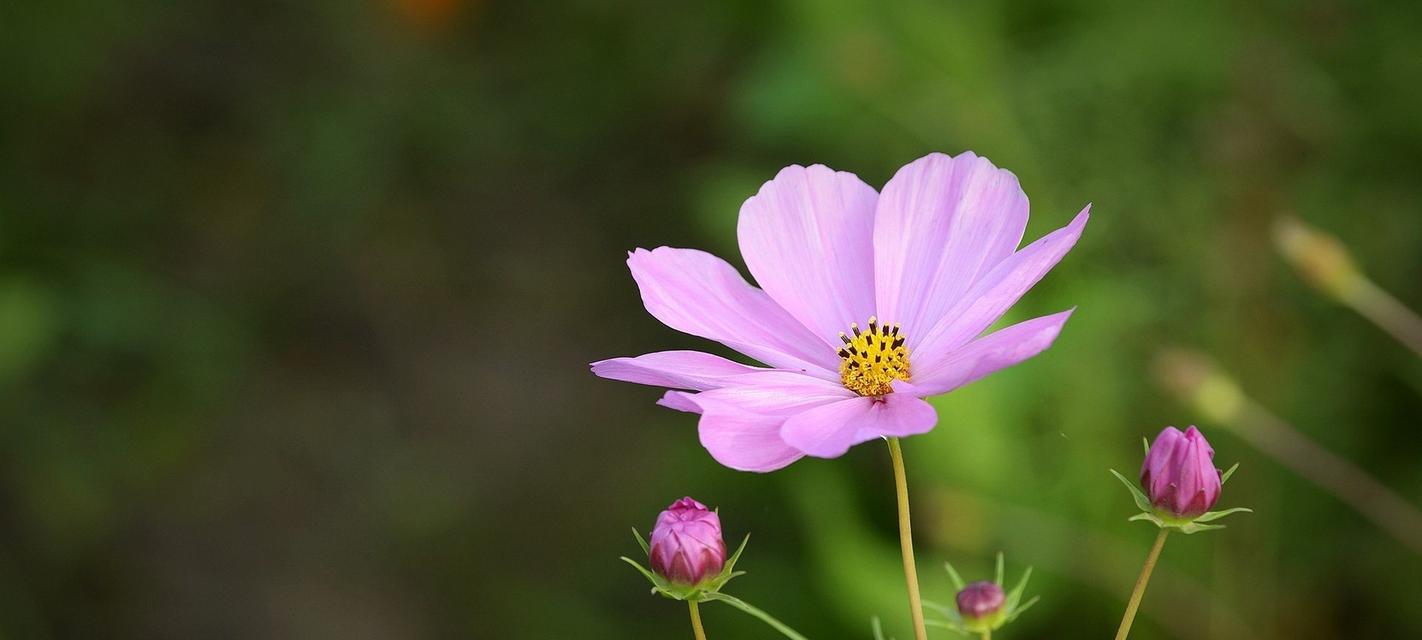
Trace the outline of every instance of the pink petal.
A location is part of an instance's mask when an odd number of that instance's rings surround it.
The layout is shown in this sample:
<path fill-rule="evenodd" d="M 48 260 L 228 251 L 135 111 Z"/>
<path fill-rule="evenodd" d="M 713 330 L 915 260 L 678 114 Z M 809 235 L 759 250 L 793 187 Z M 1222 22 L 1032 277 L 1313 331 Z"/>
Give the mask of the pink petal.
<path fill-rule="evenodd" d="M 1169 486 L 1177 480 L 1172 470 L 1185 444 L 1184 434 L 1172 426 L 1166 426 L 1151 443 L 1143 464 L 1141 474 L 1142 485 L 1158 506 L 1161 506 L 1159 498 L 1169 492 Z"/>
<path fill-rule="evenodd" d="M 1050 346 L 1074 310 L 1062 312 L 1022 322 L 1000 330 L 971 342 L 938 361 L 933 368 L 913 370 L 912 385 L 914 395 L 938 395 L 968 384 L 996 371 L 1012 366 L 1038 354 Z"/>
<path fill-rule="evenodd" d="M 749 285 L 734 267 L 713 255 L 696 250 L 661 247 L 651 251 L 640 248 L 629 255 L 628 263 L 648 311 L 667 326 L 693 335 L 718 341 L 748 356 L 777 368 L 807 371 L 831 379 L 837 379 L 838 358 L 833 347 L 813 334 L 774 302 L 766 293 Z"/>
<path fill-rule="evenodd" d="M 699 424 L 700 441 L 718 462 L 733 469 L 764 472 L 781 468 L 804 456 L 802 452 L 786 443 L 780 436 L 781 426 L 788 417 L 808 409 L 855 396 L 838 385 L 804 375 L 781 372 L 768 372 L 740 376 L 736 385 L 694 394 L 675 392 L 679 397 L 671 402 L 695 404 L 703 415 Z"/>
<path fill-rule="evenodd" d="M 615 358 L 592 363 L 591 368 L 594 374 L 607 379 L 678 389 L 704 390 L 721 386 L 719 381 L 727 377 L 767 370 L 738 363 L 715 355 L 693 351 L 666 351 L 646 354 L 635 358 Z"/>
<path fill-rule="evenodd" d="M 950 356 L 951 352 L 979 335 L 999 318 L 1029 290 L 1074 246 L 1089 218 L 1089 204 L 1070 224 L 1047 235 L 1005 259 L 968 291 L 957 305 L 943 315 L 910 355 L 913 365 L 935 370 L 940 360 Z"/>
<path fill-rule="evenodd" d="M 819 164 L 806 168 L 793 165 L 782 170 L 741 207 L 738 229 L 740 248 L 750 272 L 762 288 L 787 311 L 822 338 L 833 342 L 840 331 L 847 331 L 851 322 L 863 324 L 874 311 L 873 250 L 874 211 L 878 193 L 852 173 L 837 172 Z"/>
<path fill-rule="evenodd" d="M 796 414 L 785 421 L 780 430 L 781 436 L 787 444 L 811 456 L 826 458 L 837 457 L 846 453 L 851 446 L 880 437 L 913 435 L 928 432 L 936 423 L 936 412 L 926 401 L 908 394 L 892 393 L 880 398 L 856 397 L 812 408 Z"/>
<path fill-rule="evenodd" d="M 750 412 L 785 417 L 795 414 L 807 407 L 850 398 L 859 397 L 837 382 L 831 382 L 804 374 L 782 371 L 763 371 L 722 379 L 722 387 L 691 395 L 692 400 L 704 409 L 713 404 Z"/>
<path fill-rule="evenodd" d="M 787 444 L 778 435 L 785 418 L 731 410 L 705 412 L 700 420 L 698 429 L 700 442 L 717 462 L 730 468 L 743 471 L 764 472 L 774 471 L 789 465 L 805 455 Z"/>
<path fill-rule="evenodd" d="M 1014 175 L 967 151 L 955 158 L 936 152 L 905 166 L 886 184 L 878 202 L 874 232 L 877 309 L 881 322 L 903 324 L 910 350 L 914 349 L 933 325 L 978 280 L 1010 255 L 1020 242 L 1028 219 L 1028 200 Z"/>
<path fill-rule="evenodd" d="M 657 401 L 658 405 L 678 411 L 701 414 L 701 407 L 694 403 L 693 396 L 696 394 L 673 390 L 665 392 L 662 398 Z"/>

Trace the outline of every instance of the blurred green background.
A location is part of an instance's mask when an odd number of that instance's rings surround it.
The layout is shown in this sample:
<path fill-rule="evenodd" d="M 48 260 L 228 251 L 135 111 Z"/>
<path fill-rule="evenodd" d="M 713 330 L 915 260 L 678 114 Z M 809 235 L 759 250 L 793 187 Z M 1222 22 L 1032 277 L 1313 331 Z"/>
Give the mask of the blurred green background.
<path fill-rule="evenodd" d="M 693 417 L 653 406 L 660 391 L 593 378 L 591 360 L 709 344 L 664 328 L 642 310 L 623 251 L 662 244 L 706 248 L 739 263 L 733 232 L 739 204 L 785 164 L 823 162 L 881 186 L 897 167 L 929 152 L 973 150 L 1016 172 L 1034 203 L 1029 239 L 1062 225 L 1089 200 L 1095 213 L 1081 243 L 1008 320 L 1079 306 L 1055 347 L 1040 357 L 938 400 L 939 428 L 905 442 L 927 598 L 950 602 L 944 559 L 973 579 L 988 576 L 993 552 L 1006 551 L 1010 577 L 1035 564 L 1032 591 L 1044 599 L 1001 638 L 1109 638 L 1153 534 L 1107 469 L 1136 470 L 1141 440 L 1168 424 L 1200 424 L 1223 467 L 1242 462 L 1220 505 L 1255 507 L 1222 532 L 1171 538 L 1136 627 L 1137 638 L 1422 638 L 1422 558 L 1352 508 L 1157 383 L 1152 366 L 1163 346 L 1196 348 L 1216 359 L 1253 399 L 1411 501 L 1422 505 L 1422 366 L 1384 332 L 1307 285 L 1272 248 L 1270 225 L 1287 212 L 1338 235 L 1374 280 L 1413 308 L 1422 307 L 1422 4 L 1377 2 L 773 2 L 492 2 L 485 0 L 90 2 L 63 0 L 0 7 L 0 635 L 10 638 L 690 638 L 682 606 L 648 596 L 644 580 L 617 560 L 667 503 L 687 493 L 720 509 L 730 538 L 755 532 L 732 591 L 816 638 L 868 638 L 873 614 L 901 639 L 908 634 L 886 449 L 870 443 L 835 461 L 807 460 L 769 476 L 719 468 L 697 444 Z M 711 638 L 773 638 L 772 632 L 729 608 L 710 605 L 705 614 Z"/>

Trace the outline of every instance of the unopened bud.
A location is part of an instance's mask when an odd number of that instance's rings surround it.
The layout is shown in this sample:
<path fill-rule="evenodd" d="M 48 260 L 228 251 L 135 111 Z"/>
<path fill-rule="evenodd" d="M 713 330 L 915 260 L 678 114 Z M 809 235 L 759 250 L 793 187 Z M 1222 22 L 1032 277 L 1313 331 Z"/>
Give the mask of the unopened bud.
<path fill-rule="evenodd" d="M 653 571 L 674 584 L 695 585 L 720 573 L 725 563 L 727 554 L 718 514 L 691 498 L 687 497 L 675 502 L 659 515 L 650 536 L 649 561 Z"/>

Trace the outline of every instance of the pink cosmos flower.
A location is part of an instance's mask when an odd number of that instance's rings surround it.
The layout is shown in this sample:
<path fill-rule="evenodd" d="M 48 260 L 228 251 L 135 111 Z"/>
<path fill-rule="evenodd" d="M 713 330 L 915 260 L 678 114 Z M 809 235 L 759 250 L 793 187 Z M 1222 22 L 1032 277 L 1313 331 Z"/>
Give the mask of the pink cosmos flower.
<path fill-rule="evenodd" d="M 658 404 L 700 414 L 699 439 L 717 461 L 734 469 L 764 472 L 781 468 L 804 456 L 838 457 L 855 444 L 878 438 L 922 434 L 936 425 L 936 412 L 923 398 L 945 393 L 1038 354 L 1053 342 L 1072 310 L 1033 319 L 982 335 L 1076 243 L 1088 219 L 1089 205 L 1069 224 L 1018 250 L 1028 219 L 1028 199 L 1013 174 L 968 151 L 956 157 L 934 153 L 905 166 L 878 193 L 853 174 L 820 166 L 788 166 L 741 207 L 738 229 L 740 252 L 760 288 L 750 285 L 731 264 L 703 251 L 664 247 L 631 251 L 628 263 L 648 312 L 669 327 L 723 344 L 767 366 L 758 368 L 696 351 L 665 351 L 592 363 L 592 372 L 605 378 L 671 388 Z"/>

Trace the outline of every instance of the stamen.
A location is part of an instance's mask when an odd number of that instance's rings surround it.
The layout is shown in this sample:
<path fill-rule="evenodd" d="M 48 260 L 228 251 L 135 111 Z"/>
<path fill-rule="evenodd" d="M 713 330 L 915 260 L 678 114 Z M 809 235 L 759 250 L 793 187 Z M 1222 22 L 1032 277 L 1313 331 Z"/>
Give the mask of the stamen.
<path fill-rule="evenodd" d="M 851 323 L 852 339 L 848 334 L 840 333 L 840 338 L 844 345 L 837 352 L 842 359 L 840 370 L 844 386 L 862 396 L 879 397 L 892 392 L 893 380 L 908 380 L 910 375 L 908 354 L 904 337 L 900 335 L 900 325 L 879 324 L 878 316 L 872 316 L 868 319 L 867 332 L 862 331 L 857 323 Z"/>

